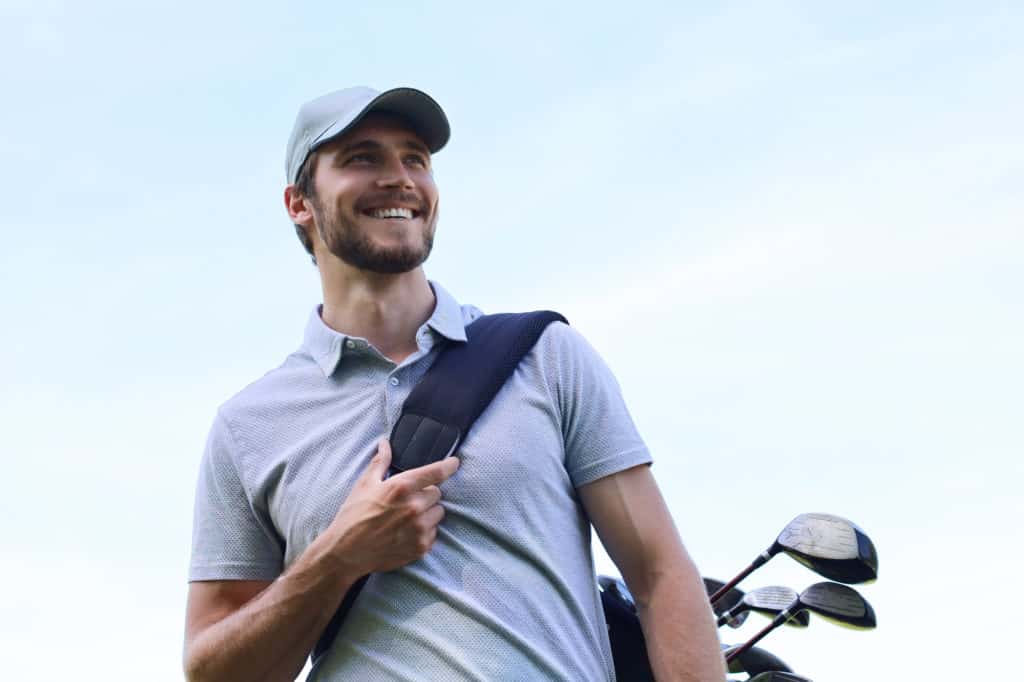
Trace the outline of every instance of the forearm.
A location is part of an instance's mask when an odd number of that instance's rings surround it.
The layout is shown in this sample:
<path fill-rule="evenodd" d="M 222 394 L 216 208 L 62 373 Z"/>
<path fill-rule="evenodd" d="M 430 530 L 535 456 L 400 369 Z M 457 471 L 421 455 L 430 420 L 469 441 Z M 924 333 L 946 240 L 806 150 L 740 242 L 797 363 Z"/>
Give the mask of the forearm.
<path fill-rule="evenodd" d="M 649 658 L 656 679 L 686 682 L 722 682 L 726 674 L 714 620 L 696 570 L 687 558 L 685 570 L 653 577 L 649 598 L 638 606 Z"/>
<path fill-rule="evenodd" d="M 286 572 L 263 591 L 237 611 L 204 629 L 187 645 L 185 661 L 186 677 L 191 682 L 204 682 L 210 680 L 258 680 L 262 681 L 293 680 L 301 670 L 307 657 L 348 589 L 358 576 L 348 576 L 327 551 L 329 541 L 325 534 L 313 542 Z"/>

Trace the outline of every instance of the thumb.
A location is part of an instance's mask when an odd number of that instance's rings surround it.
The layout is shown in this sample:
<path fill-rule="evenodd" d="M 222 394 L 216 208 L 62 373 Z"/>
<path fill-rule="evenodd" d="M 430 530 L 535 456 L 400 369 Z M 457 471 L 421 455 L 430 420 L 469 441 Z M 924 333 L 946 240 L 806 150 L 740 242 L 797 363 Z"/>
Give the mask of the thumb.
<path fill-rule="evenodd" d="M 364 475 L 369 478 L 378 482 L 383 480 L 389 468 L 392 458 L 392 453 L 389 441 L 385 438 L 381 438 L 378 442 L 378 450 L 375 456 L 371 460 Z"/>

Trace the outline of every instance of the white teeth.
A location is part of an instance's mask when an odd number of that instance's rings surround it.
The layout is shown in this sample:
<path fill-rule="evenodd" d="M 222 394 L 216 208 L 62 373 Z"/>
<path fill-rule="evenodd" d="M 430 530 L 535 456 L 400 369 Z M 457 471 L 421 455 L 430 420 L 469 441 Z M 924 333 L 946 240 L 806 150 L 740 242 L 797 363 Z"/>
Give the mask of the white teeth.
<path fill-rule="evenodd" d="M 370 211 L 370 215 L 375 218 L 396 218 L 413 219 L 413 211 L 406 208 L 381 208 Z"/>

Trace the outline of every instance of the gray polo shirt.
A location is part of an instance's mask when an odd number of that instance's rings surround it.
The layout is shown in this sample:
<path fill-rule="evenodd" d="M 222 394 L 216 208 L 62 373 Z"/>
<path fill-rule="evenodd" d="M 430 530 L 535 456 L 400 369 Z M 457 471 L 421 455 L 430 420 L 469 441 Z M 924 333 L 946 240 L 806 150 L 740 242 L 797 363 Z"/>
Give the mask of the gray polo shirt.
<path fill-rule="evenodd" d="M 441 486 L 446 514 L 434 546 L 424 558 L 394 571 L 373 575 L 343 625 L 333 647 L 311 675 L 317 680 L 612 680 L 614 673 L 592 562 L 589 525 L 575 488 L 651 459 L 632 422 L 612 374 L 587 342 L 567 324 L 551 324 L 457 449 L 461 469 Z M 481 314 L 475 307 L 461 306 L 437 284 L 432 284 L 438 302 L 431 317 L 417 332 L 418 351 L 396 366 L 364 340 L 328 329 L 314 309 L 300 350 L 220 407 L 203 456 L 196 496 L 190 580 L 276 579 L 328 525 L 375 451 L 377 438 L 390 433 L 406 397 L 445 344 L 465 342 L 464 325 Z"/>

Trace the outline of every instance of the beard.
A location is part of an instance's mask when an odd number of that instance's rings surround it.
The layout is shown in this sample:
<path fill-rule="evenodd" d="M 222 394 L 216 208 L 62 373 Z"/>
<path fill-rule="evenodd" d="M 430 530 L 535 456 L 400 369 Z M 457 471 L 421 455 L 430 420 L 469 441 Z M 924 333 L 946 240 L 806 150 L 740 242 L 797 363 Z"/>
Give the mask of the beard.
<path fill-rule="evenodd" d="M 420 236 L 419 244 L 407 244 L 389 248 L 377 246 L 355 220 L 349 220 L 331 207 L 325 207 L 318 201 L 312 201 L 312 207 L 319 234 L 324 244 L 331 253 L 350 266 L 363 270 L 380 274 L 402 274 L 417 268 L 426 261 L 432 249 L 437 219 L 437 208 L 435 204 Z M 425 215 L 427 211 L 421 211 L 420 216 Z"/>

